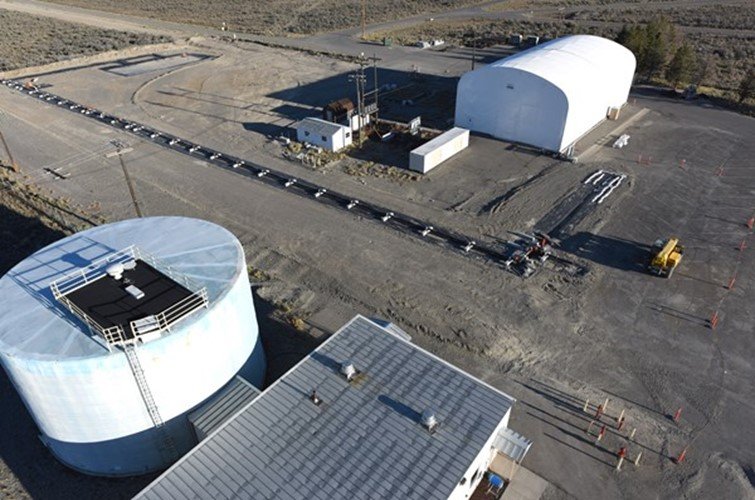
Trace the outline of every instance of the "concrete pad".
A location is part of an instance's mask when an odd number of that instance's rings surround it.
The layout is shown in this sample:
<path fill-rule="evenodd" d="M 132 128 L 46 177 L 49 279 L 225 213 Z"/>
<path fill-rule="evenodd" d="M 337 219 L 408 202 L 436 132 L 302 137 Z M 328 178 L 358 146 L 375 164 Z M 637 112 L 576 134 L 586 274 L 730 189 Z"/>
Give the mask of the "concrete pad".
<path fill-rule="evenodd" d="M 501 498 L 503 500 L 538 500 L 542 496 L 549 484 L 546 480 L 529 470 L 524 468 L 520 468 L 512 482 L 506 487 Z"/>

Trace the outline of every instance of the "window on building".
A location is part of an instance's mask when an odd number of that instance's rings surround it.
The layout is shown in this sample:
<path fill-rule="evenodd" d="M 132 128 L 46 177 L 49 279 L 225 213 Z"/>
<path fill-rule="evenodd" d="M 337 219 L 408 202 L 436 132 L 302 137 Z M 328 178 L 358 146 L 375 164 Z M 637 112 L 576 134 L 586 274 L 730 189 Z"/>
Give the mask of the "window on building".
<path fill-rule="evenodd" d="M 327 142 L 327 137 L 325 136 L 321 136 L 321 140 L 324 142 Z"/>

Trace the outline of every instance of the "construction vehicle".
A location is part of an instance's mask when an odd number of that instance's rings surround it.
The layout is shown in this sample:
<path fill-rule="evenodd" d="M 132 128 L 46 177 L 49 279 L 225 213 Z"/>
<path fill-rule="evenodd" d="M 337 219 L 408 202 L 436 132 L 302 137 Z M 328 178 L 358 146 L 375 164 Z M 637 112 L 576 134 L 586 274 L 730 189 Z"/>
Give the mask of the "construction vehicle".
<path fill-rule="evenodd" d="M 679 239 L 675 237 L 667 239 L 659 239 L 653 244 L 651 260 L 648 269 L 650 272 L 659 276 L 669 278 L 681 261 L 684 251 L 684 247 L 679 244 Z"/>

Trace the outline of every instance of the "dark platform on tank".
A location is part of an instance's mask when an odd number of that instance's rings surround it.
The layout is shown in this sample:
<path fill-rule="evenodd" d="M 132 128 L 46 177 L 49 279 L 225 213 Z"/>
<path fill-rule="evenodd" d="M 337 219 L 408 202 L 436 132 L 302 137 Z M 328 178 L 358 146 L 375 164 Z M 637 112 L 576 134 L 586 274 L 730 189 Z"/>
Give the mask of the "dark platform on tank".
<path fill-rule="evenodd" d="M 191 291 L 143 261 L 137 260 L 135 269 L 124 271 L 122 279 L 117 280 L 108 275 L 96 280 L 77 290 L 66 295 L 67 298 L 103 328 L 108 328 L 118 325 L 122 327 L 127 337 L 131 337 L 132 333 L 129 322 L 160 313 L 191 295 Z M 127 285 L 134 285 L 144 293 L 144 297 L 137 299 L 125 290 Z"/>

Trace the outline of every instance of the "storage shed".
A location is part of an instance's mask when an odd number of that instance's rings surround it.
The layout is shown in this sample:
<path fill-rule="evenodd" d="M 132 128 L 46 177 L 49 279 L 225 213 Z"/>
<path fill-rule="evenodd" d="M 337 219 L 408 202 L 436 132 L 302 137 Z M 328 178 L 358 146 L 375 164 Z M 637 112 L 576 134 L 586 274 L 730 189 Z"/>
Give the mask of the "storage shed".
<path fill-rule="evenodd" d="M 352 132 L 348 126 L 313 117 L 309 117 L 300 121 L 296 126 L 297 134 L 297 141 L 321 147 L 329 151 L 337 152 L 352 143 Z"/>
<path fill-rule="evenodd" d="M 590 35 L 574 35 L 553 40 L 463 75 L 458 85 L 455 118 L 455 125 L 501 139 L 524 144 L 559 153 L 569 153 L 575 142 L 606 118 L 611 108 L 619 108 L 626 104 L 636 65 L 635 57 L 630 50 L 610 40 Z"/>

